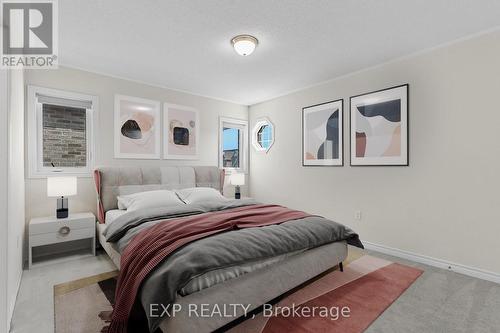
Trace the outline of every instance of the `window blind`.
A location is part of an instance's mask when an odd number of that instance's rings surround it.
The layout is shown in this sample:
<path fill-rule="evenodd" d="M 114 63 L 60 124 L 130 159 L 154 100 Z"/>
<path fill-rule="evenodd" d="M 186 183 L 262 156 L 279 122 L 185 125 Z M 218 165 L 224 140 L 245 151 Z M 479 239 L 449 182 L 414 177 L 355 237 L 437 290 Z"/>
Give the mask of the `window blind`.
<path fill-rule="evenodd" d="M 37 94 L 36 96 L 39 103 L 46 104 L 50 104 L 64 106 L 68 107 L 88 109 L 92 108 L 92 101 L 88 100 L 79 100 L 62 98 Z"/>

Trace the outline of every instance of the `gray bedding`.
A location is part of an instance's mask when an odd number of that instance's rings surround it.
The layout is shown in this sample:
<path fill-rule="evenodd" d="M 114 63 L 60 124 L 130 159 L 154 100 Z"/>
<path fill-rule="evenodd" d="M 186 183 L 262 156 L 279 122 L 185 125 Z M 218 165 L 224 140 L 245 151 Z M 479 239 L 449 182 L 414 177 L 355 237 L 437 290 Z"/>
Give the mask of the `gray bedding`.
<path fill-rule="evenodd" d="M 140 301 L 147 316 L 151 304 L 159 304 L 168 305 L 173 303 L 177 294 L 188 294 L 263 267 L 270 260 L 279 260 L 296 253 L 334 242 L 346 240 L 351 245 L 363 247 L 356 233 L 345 226 L 318 216 L 310 216 L 305 218 L 290 221 L 277 225 L 236 230 L 218 234 L 192 242 L 180 248 L 169 256 L 145 279 L 139 294 Z M 230 200 L 226 202 L 209 202 L 199 205 L 187 205 L 179 207 L 165 207 L 131 212 L 117 218 L 105 231 L 104 235 L 108 241 L 117 243 L 120 253 L 137 233 L 166 219 L 185 216 L 255 204 L 254 200 Z M 158 326 L 162 318 L 148 316 L 150 330 L 154 331 Z M 217 273 L 229 266 L 237 269 L 229 271 L 230 275 Z"/>
<path fill-rule="evenodd" d="M 224 267 L 212 270 L 194 277 L 182 288 L 178 292 L 180 296 L 186 296 L 202 290 L 249 273 L 280 263 L 290 257 L 306 251 L 305 249 L 288 253 L 287 253 L 274 257 L 255 260 L 228 267 Z"/>

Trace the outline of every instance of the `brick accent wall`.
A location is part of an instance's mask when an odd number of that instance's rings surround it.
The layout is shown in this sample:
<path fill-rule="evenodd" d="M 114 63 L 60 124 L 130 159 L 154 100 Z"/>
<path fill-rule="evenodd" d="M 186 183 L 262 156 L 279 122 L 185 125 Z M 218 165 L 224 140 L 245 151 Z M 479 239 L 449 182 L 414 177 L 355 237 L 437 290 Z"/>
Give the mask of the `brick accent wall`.
<path fill-rule="evenodd" d="M 55 167 L 85 167 L 87 158 L 86 137 L 86 111 L 85 109 L 46 104 L 43 104 L 42 112 L 43 116 L 43 165 L 47 167 L 51 167 L 53 162 Z"/>

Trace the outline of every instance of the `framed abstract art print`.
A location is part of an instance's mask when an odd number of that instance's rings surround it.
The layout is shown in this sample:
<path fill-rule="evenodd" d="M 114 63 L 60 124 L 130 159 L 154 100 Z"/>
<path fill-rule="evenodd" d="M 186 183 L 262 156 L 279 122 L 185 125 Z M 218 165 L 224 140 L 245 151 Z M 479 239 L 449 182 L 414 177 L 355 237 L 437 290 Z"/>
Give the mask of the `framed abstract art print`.
<path fill-rule="evenodd" d="M 198 111 L 191 107 L 166 103 L 164 103 L 164 143 L 164 159 L 198 159 L 198 154 L 199 130 L 200 125 Z"/>
<path fill-rule="evenodd" d="M 152 100 L 129 96 L 119 95 L 115 95 L 114 120 L 114 152 L 115 158 L 154 159 L 160 159 L 161 155 L 160 147 L 161 143 L 160 138 L 160 102 Z"/>
<path fill-rule="evenodd" d="M 302 150 L 303 154 L 302 161 L 303 166 L 343 166 L 343 99 L 334 101 L 311 106 L 303 108 L 302 113 Z"/>
<path fill-rule="evenodd" d="M 365 94 L 351 97 L 350 102 L 350 138 L 351 166 L 407 166 L 409 161 L 408 146 L 408 118 L 409 84 L 403 85 Z"/>

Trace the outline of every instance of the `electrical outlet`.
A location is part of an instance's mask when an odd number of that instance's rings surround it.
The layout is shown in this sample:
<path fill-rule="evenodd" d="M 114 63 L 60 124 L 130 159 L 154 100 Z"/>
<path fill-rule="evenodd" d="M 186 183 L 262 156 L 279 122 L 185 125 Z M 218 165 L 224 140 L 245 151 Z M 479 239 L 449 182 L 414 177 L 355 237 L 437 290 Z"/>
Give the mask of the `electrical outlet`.
<path fill-rule="evenodd" d="M 356 210 L 354 216 L 355 220 L 361 220 L 362 216 L 362 214 L 360 210 Z"/>

